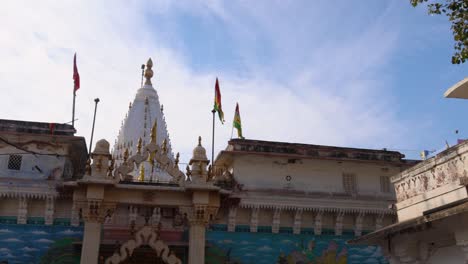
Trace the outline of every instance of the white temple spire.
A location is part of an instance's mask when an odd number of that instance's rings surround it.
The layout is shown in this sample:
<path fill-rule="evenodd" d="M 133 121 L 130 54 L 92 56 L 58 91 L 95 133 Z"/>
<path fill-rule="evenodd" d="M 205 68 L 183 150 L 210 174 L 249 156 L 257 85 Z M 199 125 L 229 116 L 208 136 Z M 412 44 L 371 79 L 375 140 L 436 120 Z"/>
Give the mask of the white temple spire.
<path fill-rule="evenodd" d="M 115 144 L 113 155 L 117 157 L 122 156 L 126 146 L 132 154 L 137 152 L 137 143 L 141 137 L 143 147 L 150 142 L 150 134 L 152 126 L 156 121 L 157 124 L 156 137 L 158 145 L 162 145 L 165 138 L 166 142 L 167 154 L 170 159 L 174 160 L 166 123 L 157 92 L 153 87 L 151 80 L 153 76 L 153 63 L 150 57 L 147 62 L 144 74 L 145 80 L 146 78 L 144 85 L 137 92 L 133 102 L 129 104 L 128 111 L 124 120 Z M 117 164 L 122 163 L 117 160 Z M 139 174 L 138 170 L 135 175 Z"/>

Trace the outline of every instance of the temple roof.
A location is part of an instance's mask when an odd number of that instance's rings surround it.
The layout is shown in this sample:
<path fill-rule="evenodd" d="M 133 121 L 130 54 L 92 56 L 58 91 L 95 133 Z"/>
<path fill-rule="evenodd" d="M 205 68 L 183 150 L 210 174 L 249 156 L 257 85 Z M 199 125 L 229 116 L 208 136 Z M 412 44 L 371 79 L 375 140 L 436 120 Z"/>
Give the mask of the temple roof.
<path fill-rule="evenodd" d="M 145 84 L 139 89 L 137 91 L 135 98 L 128 108 L 128 112 L 123 121 L 114 146 L 112 153 L 117 162 L 121 161 L 125 149 L 128 149 L 130 155 L 135 154 L 137 150 L 137 143 L 141 137 L 143 146 L 144 146 L 150 142 L 151 129 L 154 123 L 157 122 L 156 139 L 158 145 L 161 145 L 164 140 L 166 140 L 168 157 L 169 156 L 173 161 L 174 157 L 172 150 L 162 105 L 160 104 L 157 92 L 153 87 L 151 80 L 153 73 L 152 69 L 153 63 L 150 57 L 146 65 L 146 70 L 144 75 L 146 79 Z"/>

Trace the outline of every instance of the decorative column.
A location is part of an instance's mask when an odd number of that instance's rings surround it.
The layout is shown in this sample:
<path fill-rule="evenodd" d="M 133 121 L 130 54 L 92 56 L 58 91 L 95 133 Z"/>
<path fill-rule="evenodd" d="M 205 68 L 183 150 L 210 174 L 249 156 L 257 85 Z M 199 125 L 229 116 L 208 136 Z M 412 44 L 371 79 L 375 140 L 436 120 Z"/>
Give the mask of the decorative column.
<path fill-rule="evenodd" d="M 279 233 L 280 218 L 281 210 L 282 209 L 276 208 L 274 212 L 272 224 L 272 233 Z"/>
<path fill-rule="evenodd" d="M 229 210 L 228 219 L 228 226 L 227 231 L 229 232 L 233 232 L 235 231 L 236 223 L 237 207 L 233 206 L 231 206 Z"/>
<path fill-rule="evenodd" d="M 191 166 L 190 181 L 185 184 L 188 191 L 192 191 L 192 206 L 188 207 L 182 207 L 181 209 L 187 217 L 189 221 L 189 259 L 188 264 L 205 264 L 205 233 L 207 224 L 216 216 L 217 210 L 219 207 L 219 200 L 214 199 L 209 193 L 217 189 L 213 185 L 212 179 L 208 176 L 211 174 L 211 169 L 206 169 L 209 162 L 206 156 L 206 151 L 201 144 L 201 137 L 198 138 L 198 145 L 194 148 L 192 158 L 189 163 Z"/>
<path fill-rule="evenodd" d="M 17 224 L 26 224 L 27 222 L 27 213 L 28 211 L 27 206 L 28 202 L 26 197 L 22 195 L 21 197 L 20 195 L 18 202 L 19 202 L 17 220 Z"/>
<path fill-rule="evenodd" d="M 293 234 L 300 234 L 301 230 L 301 224 L 302 208 L 300 208 L 296 210 L 294 220 L 293 230 Z"/>
<path fill-rule="evenodd" d="M 315 217 L 314 230 L 314 234 L 317 235 L 321 235 L 322 231 L 322 221 L 323 211 L 321 210 L 319 210 L 316 215 Z"/>
<path fill-rule="evenodd" d="M 337 212 L 336 216 L 335 231 L 335 235 L 339 236 L 342 235 L 343 221 L 344 216 L 344 212 L 342 211 L 338 211 L 340 212 Z"/>
<path fill-rule="evenodd" d="M 71 217 L 70 222 L 71 226 L 79 226 L 80 222 L 80 212 L 76 202 L 74 200 L 73 202 L 71 212 Z"/>
<path fill-rule="evenodd" d="M 189 255 L 188 264 L 205 264 L 205 236 L 206 226 L 209 221 L 209 215 L 212 215 L 214 212 L 216 210 L 205 205 L 194 205 L 196 206 L 185 208 L 181 208 L 182 212 L 186 213 L 189 223 Z"/>
<path fill-rule="evenodd" d="M 354 235 L 357 236 L 361 236 L 362 232 L 362 227 L 365 214 L 364 212 L 358 212 L 360 213 L 356 216 L 355 220 Z"/>
<path fill-rule="evenodd" d="M 77 182 L 86 186 L 86 200 L 76 202 L 84 220 L 84 229 L 83 244 L 81 254 L 81 264 L 97 264 L 99 252 L 102 226 L 105 217 L 112 217 L 115 210 L 115 204 L 104 201 L 106 185 L 114 185 L 114 180 L 110 177 L 109 170 L 109 163 L 110 159 L 109 144 L 106 140 L 99 140 L 96 144 L 95 148 L 91 155 L 93 162 L 92 166 L 89 159 L 87 163 L 85 177 Z M 113 166 L 111 161 L 111 167 Z"/>
<path fill-rule="evenodd" d="M 384 213 L 381 213 L 377 215 L 375 219 L 375 229 L 377 230 L 382 228 L 383 227 L 383 223 Z"/>
<path fill-rule="evenodd" d="M 45 202 L 46 202 L 45 209 L 45 214 L 44 212 L 45 218 L 45 225 L 51 225 L 53 224 L 54 206 L 55 202 L 54 197 L 50 196 L 47 196 Z"/>
<path fill-rule="evenodd" d="M 85 220 L 84 229 L 83 244 L 81 254 L 81 264 L 97 264 L 100 245 L 101 229 L 103 219 L 98 215 L 101 210 L 101 201 L 96 200 L 87 202 L 87 207 L 84 211 L 84 222 Z"/>
<path fill-rule="evenodd" d="M 256 233 L 257 232 L 258 222 L 258 216 L 259 208 L 255 207 L 253 209 L 252 207 L 251 215 L 250 228 L 250 232 Z"/>

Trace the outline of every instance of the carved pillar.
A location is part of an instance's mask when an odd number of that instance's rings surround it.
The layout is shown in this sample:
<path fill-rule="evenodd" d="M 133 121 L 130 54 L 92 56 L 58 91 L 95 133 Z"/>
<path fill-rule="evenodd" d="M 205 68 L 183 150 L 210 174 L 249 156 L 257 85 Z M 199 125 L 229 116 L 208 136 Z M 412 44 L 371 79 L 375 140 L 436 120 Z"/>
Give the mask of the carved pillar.
<path fill-rule="evenodd" d="M 375 229 L 377 230 L 382 228 L 383 227 L 383 223 L 384 213 L 381 213 L 377 215 L 375 219 Z"/>
<path fill-rule="evenodd" d="M 293 230 L 293 234 L 300 234 L 301 230 L 301 223 L 302 209 L 300 208 L 296 210 L 294 219 Z"/>
<path fill-rule="evenodd" d="M 87 199 L 89 200 L 80 203 L 83 214 L 83 218 L 85 223 L 84 228 L 83 245 L 81 253 L 81 264 L 97 264 L 100 245 L 100 241 L 103 222 L 106 216 L 110 214 L 112 216 L 115 210 L 115 204 L 102 202 L 102 200 L 96 199 Z"/>
<path fill-rule="evenodd" d="M 130 205 L 129 207 L 128 222 L 129 225 L 132 229 L 133 230 L 136 224 L 137 216 L 138 218 L 138 208 L 134 206 Z"/>
<path fill-rule="evenodd" d="M 28 202 L 26 197 L 24 196 L 20 196 L 18 202 L 19 202 L 17 220 L 17 224 L 26 224 L 27 222 L 27 213 L 28 211 L 27 206 Z"/>
<path fill-rule="evenodd" d="M 151 224 L 153 227 L 154 228 L 158 226 L 160 222 L 161 218 L 161 209 L 159 207 L 155 207 L 153 210 L 152 215 L 150 220 Z"/>
<path fill-rule="evenodd" d="M 354 232 L 355 236 L 361 236 L 362 232 L 362 227 L 365 214 L 364 212 L 360 212 L 356 217 L 355 219 L 355 223 Z"/>
<path fill-rule="evenodd" d="M 257 232 L 258 222 L 258 216 L 259 208 L 255 208 L 257 207 L 253 208 L 252 209 L 251 214 L 250 231 L 251 232 Z"/>
<path fill-rule="evenodd" d="M 217 208 L 212 207 L 204 205 L 195 205 L 192 207 L 185 207 L 180 209 L 186 214 L 189 222 L 189 264 L 204 264 L 205 258 L 205 234 L 206 226 L 210 219 L 210 215 L 215 215 Z"/>
<path fill-rule="evenodd" d="M 343 223 L 344 213 L 343 211 L 339 211 L 336 215 L 335 230 L 335 235 L 339 236 L 342 235 L 342 231 Z"/>
<path fill-rule="evenodd" d="M 272 224 L 272 233 L 279 233 L 280 218 L 281 210 L 282 209 L 276 208 L 274 212 Z"/>
<path fill-rule="evenodd" d="M 227 231 L 229 232 L 233 232 L 235 231 L 236 223 L 237 207 L 233 206 L 231 206 L 229 210 L 228 221 L 228 226 Z"/>
<path fill-rule="evenodd" d="M 45 214 L 44 212 L 45 218 L 45 225 L 52 225 L 53 223 L 54 208 L 55 202 L 54 197 L 50 196 L 47 196 L 45 202 Z"/>
<path fill-rule="evenodd" d="M 314 230 L 314 234 L 317 235 L 321 235 L 322 231 L 322 221 L 323 211 L 321 210 L 319 210 L 316 215 L 315 217 Z"/>
<path fill-rule="evenodd" d="M 71 223 L 70 221 L 71 226 L 79 226 L 80 220 L 80 212 L 78 207 L 75 201 L 73 201 L 71 212 Z"/>

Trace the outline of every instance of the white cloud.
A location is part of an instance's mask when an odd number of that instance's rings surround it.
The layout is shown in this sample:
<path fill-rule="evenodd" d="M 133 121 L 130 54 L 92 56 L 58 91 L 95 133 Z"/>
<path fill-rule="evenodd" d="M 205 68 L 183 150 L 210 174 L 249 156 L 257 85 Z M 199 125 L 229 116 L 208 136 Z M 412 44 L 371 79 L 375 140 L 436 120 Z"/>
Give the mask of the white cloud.
<path fill-rule="evenodd" d="M 140 82 L 139 66 L 151 56 L 155 62 L 155 77 L 153 82 L 164 107 L 173 149 L 182 153 L 182 161 L 188 161 L 199 134 L 204 138 L 203 143 L 210 154 L 211 130 L 211 111 L 215 76 L 220 77 L 226 123 L 223 127 L 217 120 L 216 152 L 224 148 L 231 134 L 231 123 L 236 100 L 240 103 L 244 134 L 248 138 L 308 143 L 371 147 L 381 147 L 398 142 L 404 137 L 404 124 L 395 118 L 392 106 L 392 99 L 384 89 L 388 86 L 381 82 L 381 76 L 372 71 L 375 66 L 385 62 L 392 50 L 396 35 L 389 31 L 385 35 L 377 25 L 350 39 L 346 45 L 326 44 L 304 55 L 310 63 L 301 62 L 301 70 L 293 67 L 278 81 L 282 65 L 259 65 L 250 55 L 244 56 L 241 63 L 248 74 L 240 76 L 221 70 L 198 73 L 176 47 L 170 45 L 168 39 L 179 39 L 173 28 L 160 28 L 149 21 L 148 16 L 162 16 L 179 8 L 199 16 L 220 18 L 239 43 L 239 53 L 253 54 L 246 43 L 255 41 L 256 32 L 218 1 L 196 2 L 187 7 L 164 1 L 145 3 L 121 1 L 110 4 L 92 1 L 68 2 L 15 2 L 5 3 L 0 13 L 0 29 L 2 33 L 0 44 L 0 98 L 6 98 L 0 105 L 1 118 L 58 122 L 71 121 L 72 55 L 77 50 L 82 87 L 77 93 L 76 127 L 79 135 L 89 138 L 91 127 L 95 96 L 100 98 L 94 144 L 99 138 L 106 138 L 112 145 L 128 106 L 128 102 L 132 101 Z M 264 32 L 265 39 L 272 40 L 273 50 L 281 54 L 295 46 L 283 40 L 293 25 L 284 25 L 277 33 L 273 29 L 276 24 L 265 15 L 271 10 L 258 9 L 258 13 L 250 14 Z M 287 64 L 287 57 L 278 55 L 276 63 Z"/>

